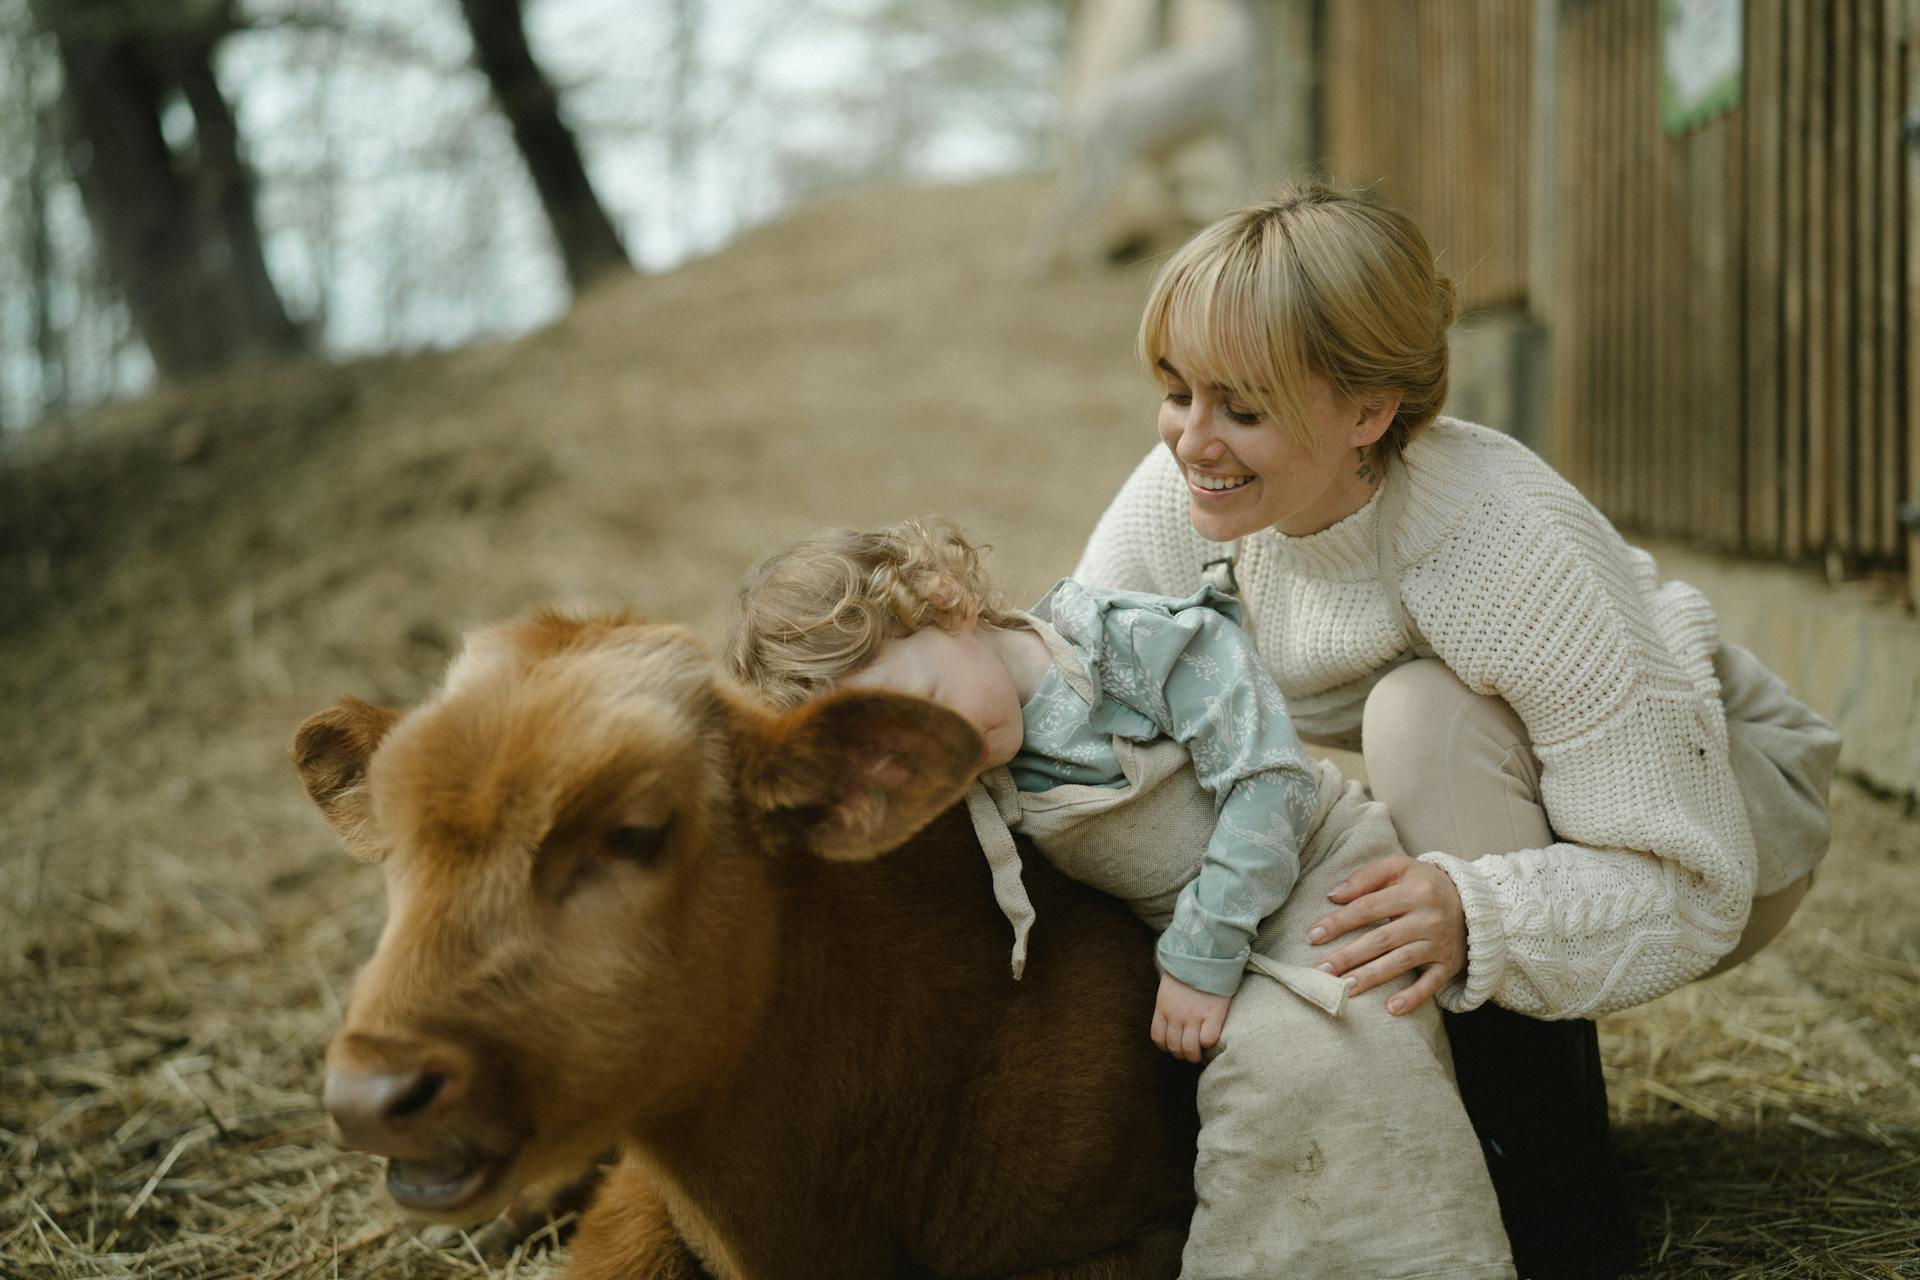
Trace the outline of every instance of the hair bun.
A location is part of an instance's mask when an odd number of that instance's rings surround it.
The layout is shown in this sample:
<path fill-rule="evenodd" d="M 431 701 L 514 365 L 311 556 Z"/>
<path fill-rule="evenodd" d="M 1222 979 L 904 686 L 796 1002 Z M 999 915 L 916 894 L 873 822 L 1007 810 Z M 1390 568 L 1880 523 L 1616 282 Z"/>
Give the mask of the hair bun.
<path fill-rule="evenodd" d="M 1458 310 L 1457 296 L 1455 286 L 1450 277 L 1436 271 L 1434 275 L 1437 308 L 1440 318 L 1440 326 L 1443 331 L 1450 328 L 1457 318 Z"/>

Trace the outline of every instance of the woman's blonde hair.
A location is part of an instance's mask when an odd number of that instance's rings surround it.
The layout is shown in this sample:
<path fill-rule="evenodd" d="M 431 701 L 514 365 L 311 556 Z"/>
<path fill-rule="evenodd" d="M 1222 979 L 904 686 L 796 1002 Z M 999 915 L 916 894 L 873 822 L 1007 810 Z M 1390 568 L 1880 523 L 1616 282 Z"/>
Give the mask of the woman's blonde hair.
<path fill-rule="evenodd" d="M 726 649 L 731 672 L 783 708 L 799 704 L 875 661 L 883 644 L 933 626 L 954 630 L 979 622 L 999 626 L 1013 622 L 982 569 L 980 551 L 954 525 L 937 517 L 902 522 L 876 531 L 831 528 L 801 540 L 753 565 L 741 583 Z"/>
<path fill-rule="evenodd" d="M 1161 269 L 1151 289 L 1139 333 L 1139 354 L 1151 374 L 1163 383 L 1170 335 L 1177 335 L 1186 381 L 1226 388 L 1270 420 L 1292 430 L 1311 448 L 1307 395 L 1309 374 L 1324 378 L 1344 401 L 1365 405 L 1377 394 L 1398 391 L 1403 395 L 1392 423 L 1373 450 L 1378 460 L 1394 456 L 1436 417 L 1448 391 L 1448 331 L 1457 313 L 1453 284 L 1437 271 L 1426 239 L 1410 217 L 1355 194 L 1312 182 L 1292 185 L 1271 200 L 1224 216 L 1184 244 Z"/>

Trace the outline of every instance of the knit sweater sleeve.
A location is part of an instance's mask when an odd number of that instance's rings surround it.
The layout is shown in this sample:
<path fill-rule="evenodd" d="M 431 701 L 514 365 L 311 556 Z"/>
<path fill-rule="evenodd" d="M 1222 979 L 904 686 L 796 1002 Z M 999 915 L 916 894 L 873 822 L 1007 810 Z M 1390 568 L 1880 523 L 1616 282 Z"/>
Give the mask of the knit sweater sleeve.
<path fill-rule="evenodd" d="M 1755 874 L 1753 841 L 1731 768 L 1724 715 L 1710 664 L 1716 622 L 1705 600 L 1683 583 L 1657 584 L 1651 558 L 1627 545 L 1600 514 L 1561 478 L 1540 467 L 1485 489 L 1456 530 L 1404 575 L 1407 610 L 1438 655 L 1470 689 L 1506 699 L 1526 726 L 1539 762 L 1543 801 L 1558 844 L 1467 861 L 1434 851 L 1421 855 L 1453 878 L 1466 909 L 1470 955 L 1466 979 L 1442 993 L 1442 1004 L 1460 1011 L 1489 1000 L 1536 1017 L 1590 1017 L 1655 998 L 1706 972 L 1737 941 L 1749 909 Z"/>

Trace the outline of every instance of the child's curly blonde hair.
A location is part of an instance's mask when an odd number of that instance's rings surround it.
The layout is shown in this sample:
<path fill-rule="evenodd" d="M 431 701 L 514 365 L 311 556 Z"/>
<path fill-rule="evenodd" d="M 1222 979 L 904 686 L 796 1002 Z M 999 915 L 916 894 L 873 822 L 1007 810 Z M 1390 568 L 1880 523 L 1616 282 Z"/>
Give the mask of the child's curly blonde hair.
<path fill-rule="evenodd" d="M 875 661 L 884 643 L 935 626 L 954 631 L 978 622 L 1001 627 L 1013 622 L 982 568 L 980 551 L 949 521 L 929 516 L 870 531 L 825 529 L 761 560 L 748 571 L 739 589 L 725 654 L 732 673 L 782 708 L 799 704 Z"/>

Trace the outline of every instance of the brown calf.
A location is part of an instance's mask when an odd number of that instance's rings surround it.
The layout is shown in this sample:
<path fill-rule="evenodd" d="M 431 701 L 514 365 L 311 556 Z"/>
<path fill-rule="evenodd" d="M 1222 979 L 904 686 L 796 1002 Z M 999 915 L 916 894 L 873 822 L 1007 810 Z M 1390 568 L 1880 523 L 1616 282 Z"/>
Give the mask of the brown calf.
<path fill-rule="evenodd" d="M 1041 921 L 1024 981 L 1007 977 L 1008 931 L 963 810 L 954 808 L 981 750 L 973 729 L 932 703 L 879 692 L 837 696 L 779 716 L 727 683 L 686 631 L 625 618 L 577 621 L 546 614 L 473 637 L 436 697 L 407 715 L 348 699 L 302 724 L 293 751 L 308 791 L 351 850 L 385 867 L 390 916 L 327 1057 L 326 1100 L 346 1144 L 389 1157 L 388 1189 L 403 1206 L 443 1221 L 483 1221 L 522 1187 L 566 1179 L 616 1141 L 624 1153 L 586 1214 L 574 1246 L 571 1278 L 891 1276 L 1173 1277 L 1191 1206 L 1195 1124 L 1192 1071 L 1152 1048 L 1146 1036 L 1154 987 L 1149 936 L 1118 905 L 1027 859 L 1029 887 Z"/>

